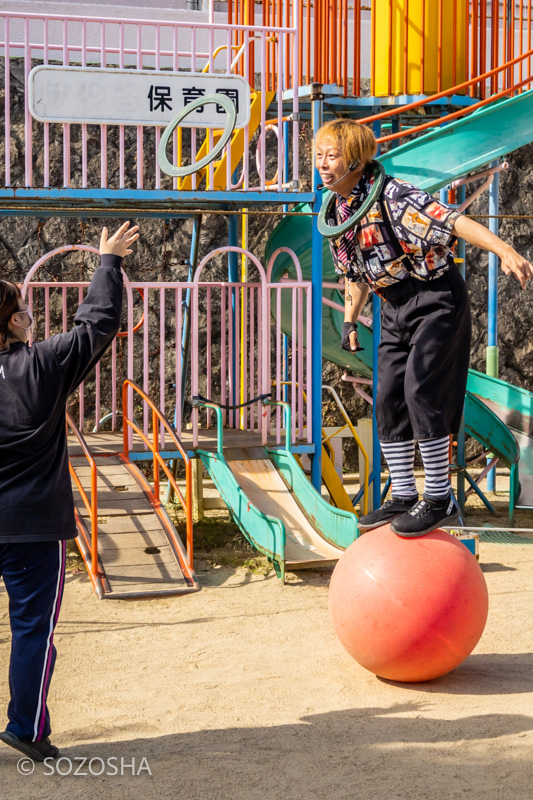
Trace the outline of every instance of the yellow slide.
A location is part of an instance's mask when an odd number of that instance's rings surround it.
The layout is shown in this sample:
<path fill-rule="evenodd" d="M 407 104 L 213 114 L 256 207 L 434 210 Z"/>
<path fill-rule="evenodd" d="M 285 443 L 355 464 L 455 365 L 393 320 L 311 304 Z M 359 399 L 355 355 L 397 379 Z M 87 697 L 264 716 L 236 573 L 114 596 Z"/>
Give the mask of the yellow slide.
<path fill-rule="evenodd" d="M 231 175 L 235 171 L 260 123 L 261 117 L 261 92 L 253 92 L 250 113 L 250 120 L 248 124 L 248 141 L 245 141 L 246 128 L 235 129 L 231 139 Z M 205 177 L 207 182 L 206 190 L 222 190 L 226 189 L 227 157 L 225 150 L 221 160 L 214 162 L 213 182 L 210 186 L 207 167 L 197 172 L 197 189 Z M 179 189 L 183 191 L 192 191 L 192 174 L 183 178 L 178 185 Z M 197 161 L 206 156 L 210 147 L 209 139 L 207 135 L 196 157 Z M 267 91 L 265 95 L 265 105 L 267 110 L 275 96 L 275 92 Z M 223 132 L 216 129 L 213 133 L 213 146 L 217 142 Z M 178 162 L 182 162 L 179 157 Z"/>

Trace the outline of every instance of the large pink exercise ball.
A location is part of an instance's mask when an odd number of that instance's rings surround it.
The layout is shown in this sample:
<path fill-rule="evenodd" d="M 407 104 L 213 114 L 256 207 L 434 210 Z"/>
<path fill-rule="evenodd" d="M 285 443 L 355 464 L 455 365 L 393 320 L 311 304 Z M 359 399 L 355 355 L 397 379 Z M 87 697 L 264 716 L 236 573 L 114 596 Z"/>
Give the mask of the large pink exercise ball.
<path fill-rule="evenodd" d="M 404 682 L 426 681 L 443 675 L 458 666 L 472 651 L 480 639 L 486 623 L 488 611 L 488 592 L 483 574 L 475 558 L 467 548 L 451 534 L 441 530 L 416 538 L 400 538 L 386 525 L 362 535 L 343 554 L 333 572 L 329 593 L 329 607 L 335 631 L 346 650 L 364 668 L 385 679 Z"/>

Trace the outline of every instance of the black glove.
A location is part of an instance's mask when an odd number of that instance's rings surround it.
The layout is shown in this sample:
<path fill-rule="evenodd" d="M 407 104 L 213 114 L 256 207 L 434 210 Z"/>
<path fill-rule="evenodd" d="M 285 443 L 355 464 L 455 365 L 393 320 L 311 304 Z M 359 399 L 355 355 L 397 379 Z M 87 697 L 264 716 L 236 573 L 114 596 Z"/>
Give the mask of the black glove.
<path fill-rule="evenodd" d="M 360 351 L 364 349 L 358 345 L 357 336 L 357 326 L 355 322 L 348 322 L 343 322 L 341 344 L 342 349 L 347 351 L 353 353 Z M 350 333 L 356 332 L 356 349 L 352 351 L 350 344 Z"/>

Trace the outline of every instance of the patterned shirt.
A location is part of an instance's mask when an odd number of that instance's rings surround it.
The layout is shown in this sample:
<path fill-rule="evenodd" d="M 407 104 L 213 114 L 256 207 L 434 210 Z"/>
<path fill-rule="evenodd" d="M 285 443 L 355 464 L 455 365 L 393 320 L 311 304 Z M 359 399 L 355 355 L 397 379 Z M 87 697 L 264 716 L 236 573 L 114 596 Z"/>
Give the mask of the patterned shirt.
<path fill-rule="evenodd" d="M 379 294 L 379 289 L 398 282 L 410 276 L 426 282 L 439 277 L 455 263 L 451 248 L 455 240 L 452 230 L 459 213 L 436 200 L 432 196 L 412 185 L 401 180 L 387 177 L 382 195 L 356 227 L 337 238 L 329 240 L 336 271 L 352 281 L 367 282 Z M 335 207 L 330 212 L 329 225 L 339 224 L 354 214 L 370 191 L 374 181 L 373 173 L 366 172 L 346 200 L 338 194 Z M 403 252 L 399 252 L 396 242 L 391 242 L 387 227 L 383 221 L 384 211 L 388 216 L 394 233 Z M 402 258 L 407 253 L 409 259 Z"/>

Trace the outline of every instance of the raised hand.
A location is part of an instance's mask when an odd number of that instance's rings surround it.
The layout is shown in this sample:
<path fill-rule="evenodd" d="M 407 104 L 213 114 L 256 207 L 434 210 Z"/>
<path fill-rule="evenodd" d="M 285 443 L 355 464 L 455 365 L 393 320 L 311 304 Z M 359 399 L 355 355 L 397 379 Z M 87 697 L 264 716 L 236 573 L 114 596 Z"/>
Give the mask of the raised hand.
<path fill-rule="evenodd" d="M 129 247 L 139 238 L 138 227 L 129 228 L 131 222 L 127 221 L 111 236 L 109 237 L 107 228 L 105 226 L 102 230 L 100 242 L 100 254 L 112 254 L 117 255 L 123 258 L 133 252 Z"/>

